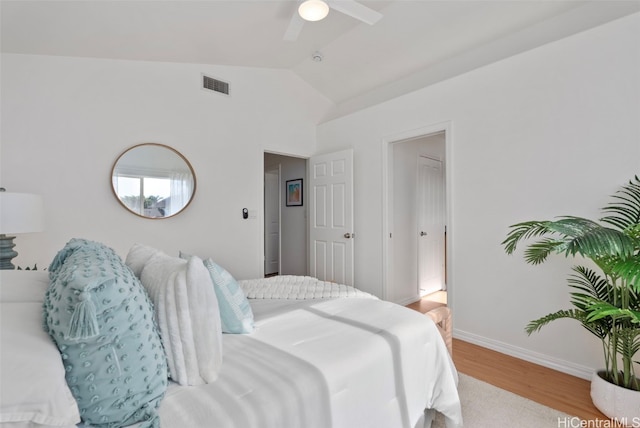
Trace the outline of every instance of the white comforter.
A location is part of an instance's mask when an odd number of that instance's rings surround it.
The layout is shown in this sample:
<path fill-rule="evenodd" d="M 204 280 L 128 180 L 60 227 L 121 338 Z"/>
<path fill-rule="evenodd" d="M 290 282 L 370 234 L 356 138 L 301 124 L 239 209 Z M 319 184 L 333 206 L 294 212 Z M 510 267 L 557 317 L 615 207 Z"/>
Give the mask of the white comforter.
<path fill-rule="evenodd" d="M 161 428 L 207 427 L 218 428 L 375 428 L 414 427 L 424 425 L 424 409 L 436 409 L 445 415 L 448 427 L 463 426 L 457 388 L 457 374 L 444 343 L 432 321 L 426 316 L 391 303 L 374 299 L 351 298 L 326 300 L 251 300 L 256 322 L 256 331 L 250 335 L 224 335 L 224 361 L 218 380 L 210 384 L 187 387 L 171 384 L 160 408 Z"/>
<path fill-rule="evenodd" d="M 348 285 L 331 282 L 323 281 L 316 278 L 305 276 L 283 275 L 267 278 L 251 279 L 238 281 L 238 284 L 249 299 L 278 299 L 297 300 L 312 299 L 349 298 L 355 297 L 362 298 L 377 298 L 377 297 Z"/>

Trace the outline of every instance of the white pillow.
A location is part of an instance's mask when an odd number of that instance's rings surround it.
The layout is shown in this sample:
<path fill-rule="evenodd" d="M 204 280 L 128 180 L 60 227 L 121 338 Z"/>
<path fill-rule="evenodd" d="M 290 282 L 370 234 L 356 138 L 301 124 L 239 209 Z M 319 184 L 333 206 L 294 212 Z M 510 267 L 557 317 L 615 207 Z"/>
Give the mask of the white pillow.
<path fill-rule="evenodd" d="M 49 271 L 4 270 L 0 270 L 0 302 L 36 302 L 43 303 L 46 290 L 49 284 Z"/>
<path fill-rule="evenodd" d="M 62 427 L 74 426 L 80 422 L 80 416 L 77 404 L 65 380 L 65 371 L 59 351 L 42 327 L 42 303 L 30 302 L 2 302 L 0 306 L 0 372 L 2 376 L 2 386 L 0 390 L 0 422 L 3 427 L 33 426 Z M 12 284 L 5 281 L 4 274 L 2 288 L 9 288 Z"/>
<path fill-rule="evenodd" d="M 125 264 L 130 268 L 135 276 L 139 278 L 146 262 L 154 255 L 161 250 L 148 246 L 139 244 L 134 244 L 129 251 L 127 255 L 125 260 Z"/>
<path fill-rule="evenodd" d="M 221 323 L 216 295 L 211 278 L 201 259 L 195 256 L 187 260 L 168 256 L 158 250 L 143 266 L 140 278 L 154 305 L 154 309 L 167 358 L 171 379 L 182 385 L 197 385 L 216 381 L 222 362 L 222 340 Z"/>

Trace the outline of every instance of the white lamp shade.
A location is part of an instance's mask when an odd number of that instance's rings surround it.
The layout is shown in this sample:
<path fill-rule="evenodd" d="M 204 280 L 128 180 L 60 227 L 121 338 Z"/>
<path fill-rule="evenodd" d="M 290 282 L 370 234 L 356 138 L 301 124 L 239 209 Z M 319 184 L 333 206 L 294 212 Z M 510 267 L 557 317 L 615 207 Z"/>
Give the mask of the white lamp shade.
<path fill-rule="evenodd" d="M 298 9 L 298 14 L 304 19 L 308 21 L 318 21 L 324 19 L 328 15 L 329 11 L 329 6 L 324 1 L 320 0 L 307 0 L 300 5 Z"/>
<path fill-rule="evenodd" d="M 5 192 L 0 192 L 0 234 L 14 234 L 36 232 L 40 232 L 44 230 L 44 222 L 43 201 L 41 196 L 33 194 Z"/>

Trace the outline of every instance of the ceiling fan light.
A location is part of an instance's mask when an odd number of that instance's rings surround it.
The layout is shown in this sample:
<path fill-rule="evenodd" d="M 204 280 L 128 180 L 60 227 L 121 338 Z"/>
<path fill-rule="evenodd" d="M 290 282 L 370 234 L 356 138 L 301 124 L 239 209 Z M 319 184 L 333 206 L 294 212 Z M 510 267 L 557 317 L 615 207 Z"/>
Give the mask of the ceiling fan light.
<path fill-rule="evenodd" d="M 329 6 L 322 0 L 307 0 L 299 6 L 298 11 L 299 15 L 305 20 L 310 21 L 318 21 L 324 19 L 328 15 L 329 11 Z"/>

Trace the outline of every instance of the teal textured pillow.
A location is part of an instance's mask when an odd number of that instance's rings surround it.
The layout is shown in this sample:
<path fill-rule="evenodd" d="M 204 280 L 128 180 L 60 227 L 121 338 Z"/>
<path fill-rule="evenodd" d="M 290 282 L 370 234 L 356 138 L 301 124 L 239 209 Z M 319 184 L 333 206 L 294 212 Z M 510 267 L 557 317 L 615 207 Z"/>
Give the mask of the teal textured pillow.
<path fill-rule="evenodd" d="M 204 261 L 204 265 L 208 270 L 211 276 L 218 301 L 219 308 L 222 325 L 222 331 L 225 333 L 251 333 L 254 329 L 254 319 L 252 311 L 247 299 L 244 293 L 230 273 L 209 258 Z"/>
<path fill-rule="evenodd" d="M 59 348 L 66 371 L 66 380 L 78 404 L 82 420 L 87 424 L 98 427 L 118 427 L 140 422 L 140 427 L 159 427 L 157 409 L 167 387 L 167 363 L 153 315 L 153 308 L 144 289 L 139 281 L 113 250 L 99 243 L 80 239 L 72 239 L 55 257 L 49 268 L 50 282 L 44 301 L 44 327 Z"/>

